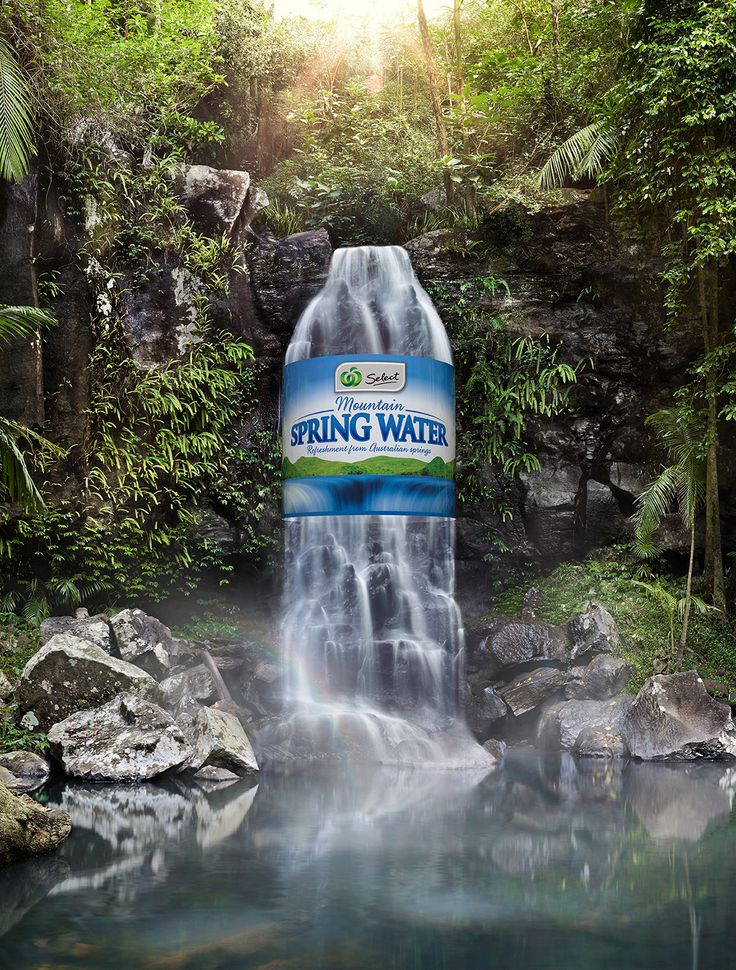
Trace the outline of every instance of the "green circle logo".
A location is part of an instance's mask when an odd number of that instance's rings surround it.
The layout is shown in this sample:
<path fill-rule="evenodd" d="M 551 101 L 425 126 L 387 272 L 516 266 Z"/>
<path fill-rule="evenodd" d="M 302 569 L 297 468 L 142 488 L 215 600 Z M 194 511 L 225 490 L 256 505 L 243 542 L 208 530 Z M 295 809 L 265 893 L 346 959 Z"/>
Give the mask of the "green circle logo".
<path fill-rule="evenodd" d="M 355 367 L 351 367 L 349 371 L 346 371 L 340 374 L 340 381 L 343 386 L 350 388 L 358 386 L 362 382 L 363 376 L 361 372 Z"/>

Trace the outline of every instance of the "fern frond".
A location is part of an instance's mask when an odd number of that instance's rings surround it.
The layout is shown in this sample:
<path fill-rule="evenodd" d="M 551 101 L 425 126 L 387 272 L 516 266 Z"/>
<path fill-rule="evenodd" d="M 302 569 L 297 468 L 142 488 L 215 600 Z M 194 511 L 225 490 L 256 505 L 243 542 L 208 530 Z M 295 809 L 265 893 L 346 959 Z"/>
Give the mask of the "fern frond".
<path fill-rule="evenodd" d="M 535 178 L 535 184 L 541 189 L 550 189 L 562 186 L 569 176 L 594 178 L 601 173 L 605 165 L 614 154 L 617 147 L 617 140 L 603 121 L 596 121 L 569 136 L 552 154 Z"/>

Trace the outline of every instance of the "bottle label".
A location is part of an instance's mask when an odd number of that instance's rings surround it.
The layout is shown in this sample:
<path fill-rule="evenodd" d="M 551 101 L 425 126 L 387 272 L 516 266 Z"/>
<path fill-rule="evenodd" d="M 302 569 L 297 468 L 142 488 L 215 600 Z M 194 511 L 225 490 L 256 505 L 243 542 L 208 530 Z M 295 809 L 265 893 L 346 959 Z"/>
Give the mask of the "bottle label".
<path fill-rule="evenodd" d="M 294 362 L 284 367 L 282 401 L 283 461 L 283 516 L 381 514 L 452 517 L 454 513 L 455 427 L 453 366 L 430 358 L 393 355 L 366 355 L 351 357 L 332 355 Z"/>

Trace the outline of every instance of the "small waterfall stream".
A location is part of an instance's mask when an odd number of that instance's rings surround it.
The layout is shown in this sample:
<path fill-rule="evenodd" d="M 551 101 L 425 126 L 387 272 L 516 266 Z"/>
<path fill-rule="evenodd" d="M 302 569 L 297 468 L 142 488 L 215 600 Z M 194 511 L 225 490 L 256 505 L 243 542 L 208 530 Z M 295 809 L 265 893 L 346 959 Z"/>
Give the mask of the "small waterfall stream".
<path fill-rule="evenodd" d="M 459 696 L 464 646 L 461 616 L 454 599 L 454 521 L 451 517 L 390 514 L 319 514 L 285 518 L 285 613 L 282 634 L 289 678 L 285 688 L 285 717 L 267 732 L 272 756 L 290 759 L 344 757 L 387 763 L 457 766 L 487 764 L 485 753 L 472 739 L 464 723 Z M 286 364 L 333 355 L 401 355 L 451 363 L 451 349 L 441 320 L 416 278 L 407 253 L 399 247 L 364 247 L 336 250 L 325 287 L 304 312 L 297 325 L 286 358 Z M 370 475 L 346 474 L 330 481 L 357 490 L 373 488 Z M 403 477 L 400 487 L 405 492 L 437 484 L 437 480 Z M 380 475 L 390 488 L 396 477 Z"/>

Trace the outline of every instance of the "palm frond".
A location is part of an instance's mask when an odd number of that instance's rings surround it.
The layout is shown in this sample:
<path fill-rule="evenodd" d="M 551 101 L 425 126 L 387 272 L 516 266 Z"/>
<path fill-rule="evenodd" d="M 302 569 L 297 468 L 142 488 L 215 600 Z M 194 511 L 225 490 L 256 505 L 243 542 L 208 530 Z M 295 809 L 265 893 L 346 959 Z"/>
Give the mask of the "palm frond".
<path fill-rule="evenodd" d="M 6 345 L 16 338 L 33 338 L 39 329 L 46 327 L 53 326 L 56 322 L 55 318 L 45 311 L 31 306 L 13 306 L 0 304 L 0 345 Z"/>
<path fill-rule="evenodd" d="M 18 181 L 27 174 L 30 160 L 35 151 L 35 139 L 34 114 L 32 104 L 32 91 L 10 45 L 4 40 L 0 38 L 0 178 L 10 181 Z"/>
<path fill-rule="evenodd" d="M 606 163 L 615 153 L 617 146 L 617 139 L 603 121 L 596 121 L 569 136 L 552 154 L 535 178 L 536 185 L 544 190 L 562 186 L 569 176 L 594 178 L 601 173 Z"/>
<path fill-rule="evenodd" d="M 700 615 L 704 615 L 710 612 L 719 612 L 718 608 L 706 603 L 701 597 L 691 593 L 690 602 L 690 608 Z M 678 615 L 681 620 L 684 616 L 687 597 L 682 597 L 678 603 Z"/>
<path fill-rule="evenodd" d="M 646 487 L 636 500 L 636 509 L 633 518 L 636 535 L 645 538 L 653 534 L 659 526 L 661 522 L 673 509 L 676 503 L 684 476 L 683 469 L 676 465 L 664 468 L 658 477 Z"/>

